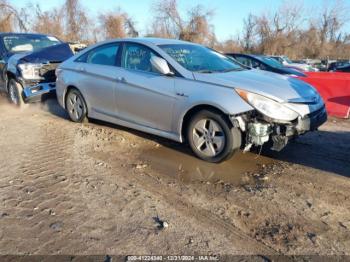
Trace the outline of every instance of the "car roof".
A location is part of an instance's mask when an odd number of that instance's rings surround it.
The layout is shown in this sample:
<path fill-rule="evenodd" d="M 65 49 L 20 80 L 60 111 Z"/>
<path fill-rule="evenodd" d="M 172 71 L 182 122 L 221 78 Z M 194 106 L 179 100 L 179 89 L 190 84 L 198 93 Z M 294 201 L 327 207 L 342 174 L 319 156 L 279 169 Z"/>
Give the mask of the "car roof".
<path fill-rule="evenodd" d="M 0 35 L 0 37 L 7 36 L 26 36 L 24 35 L 33 36 L 48 36 L 50 35 L 35 33 L 21 33 L 5 32 L 1 32 Z"/>
<path fill-rule="evenodd" d="M 138 38 L 121 38 L 113 39 L 105 42 L 112 42 L 119 41 L 126 42 L 145 43 L 157 45 L 167 45 L 178 44 L 182 44 L 199 45 L 197 44 L 185 41 L 174 39 L 161 38 L 149 37 L 142 37 Z"/>
<path fill-rule="evenodd" d="M 263 55 L 250 54 L 238 53 L 228 53 L 227 55 L 241 56 L 245 56 L 255 58 L 259 60 L 261 60 L 261 58 L 265 57 L 269 58 L 267 56 Z"/>

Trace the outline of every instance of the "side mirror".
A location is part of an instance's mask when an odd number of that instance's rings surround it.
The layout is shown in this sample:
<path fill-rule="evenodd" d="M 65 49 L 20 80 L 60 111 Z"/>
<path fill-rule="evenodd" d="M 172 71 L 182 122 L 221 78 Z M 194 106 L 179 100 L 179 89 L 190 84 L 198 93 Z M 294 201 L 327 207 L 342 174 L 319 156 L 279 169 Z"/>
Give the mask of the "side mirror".
<path fill-rule="evenodd" d="M 162 58 L 156 56 L 152 56 L 150 60 L 151 63 L 154 68 L 159 72 L 164 75 L 173 75 L 173 71 L 172 73 L 168 65 L 167 61 Z"/>

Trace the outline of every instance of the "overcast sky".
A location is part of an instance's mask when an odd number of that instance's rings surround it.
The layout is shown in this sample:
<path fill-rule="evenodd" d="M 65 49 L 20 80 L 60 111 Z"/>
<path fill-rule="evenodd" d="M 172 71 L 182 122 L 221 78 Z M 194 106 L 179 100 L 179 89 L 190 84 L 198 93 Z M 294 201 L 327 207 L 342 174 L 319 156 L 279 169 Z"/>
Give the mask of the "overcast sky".
<path fill-rule="evenodd" d="M 258 14 L 276 10 L 279 6 L 285 2 L 284 0 L 178 0 L 182 12 L 200 3 L 207 8 L 216 11 L 211 23 L 215 26 L 216 34 L 219 40 L 226 40 L 242 30 L 243 20 L 249 13 Z M 110 11 L 120 7 L 132 17 L 136 22 L 137 28 L 141 34 L 147 33 L 147 27 L 152 19 L 151 7 L 155 0 L 83 0 L 81 2 L 91 14 L 95 16 L 104 11 Z M 303 3 L 308 13 L 315 13 L 326 2 L 330 2 L 333 0 L 293 0 L 292 2 Z M 42 10 L 46 10 L 64 3 L 64 0 L 34 0 L 30 2 L 41 4 Z M 30 1 L 26 0 L 11 0 L 9 1 L 19 7 L 23 7 Z M 345 0 L 346 3 L 350 4 L 350 0 Z M 350 29 L 348 25 L 345 30 Z"/>

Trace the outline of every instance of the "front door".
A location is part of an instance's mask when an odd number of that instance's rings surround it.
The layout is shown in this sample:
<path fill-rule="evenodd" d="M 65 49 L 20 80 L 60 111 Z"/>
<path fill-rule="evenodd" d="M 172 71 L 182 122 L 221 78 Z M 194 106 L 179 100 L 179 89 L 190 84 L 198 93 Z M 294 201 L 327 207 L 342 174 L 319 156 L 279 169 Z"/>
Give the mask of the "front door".
<path fill-rule="evenodd" d="M 124 46 L 121 59 L 121 68 L 118 72 L 118 83 L 116 92 L 117 108 L 118 116 L 122 119 L 130 122 L 149 127 L 168 132 L 172 130 L 173 107 L 177 98 L 175 94 L 175 82 L 174 77 L 161 75 L 152 66 L 150 60 L 152 56 L 159 56 L 153 51 L 144 45 L 132 43 L 125 43 Z"/>

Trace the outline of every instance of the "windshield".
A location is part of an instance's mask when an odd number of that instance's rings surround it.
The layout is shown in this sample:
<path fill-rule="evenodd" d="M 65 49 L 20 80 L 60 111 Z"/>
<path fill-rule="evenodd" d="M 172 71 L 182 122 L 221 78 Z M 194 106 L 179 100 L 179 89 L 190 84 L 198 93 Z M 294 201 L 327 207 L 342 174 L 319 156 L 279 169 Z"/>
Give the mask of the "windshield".
<path fill-rule="evenodd" d="M 231 59 L 221 54 L 203 46 L 187 44 L 175 44 L 173 45 L 163 45 L 159 46 L 181 65 L 188 70 L 193 72 L 206 73 L 227 72 L 231 71 L 244 70 L 243 68 Z"/>
<path fill-rule="evenodd" d="M 37 51 L 44 48 L 59 44 L 62 43 L 56 38 L 51 36 L 33 35 L 11 35 L 9 36 L 5 36 L 3 39 L 5 47 L 8 51 L 13 53 L 22 52 L 26 52 Z"/>
<path fill-rule="evenodd" d="M 288 64 L 292 64 L 293 63 L 288 57 L 284 56 L 283 58 Z"/>
<path fill-rule="evenodd" d="M 283 68 L 283 65 L 275 59 L 274 58 L 266 57 L 260 57 L 261 60 L 265 63 L 272 67 L 277 68 Z"/>

